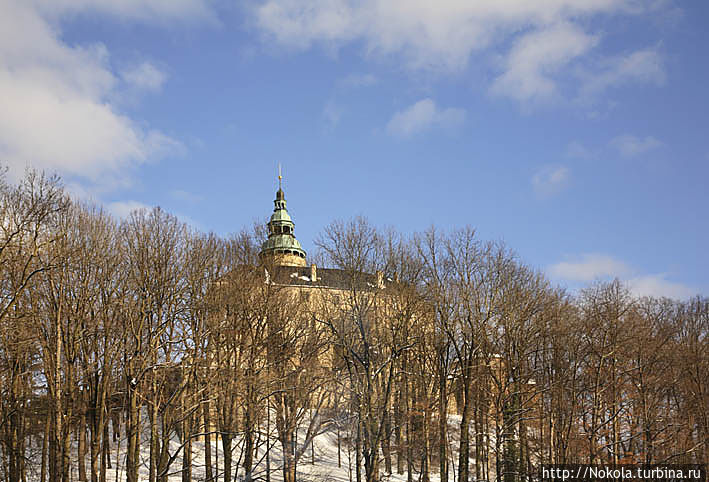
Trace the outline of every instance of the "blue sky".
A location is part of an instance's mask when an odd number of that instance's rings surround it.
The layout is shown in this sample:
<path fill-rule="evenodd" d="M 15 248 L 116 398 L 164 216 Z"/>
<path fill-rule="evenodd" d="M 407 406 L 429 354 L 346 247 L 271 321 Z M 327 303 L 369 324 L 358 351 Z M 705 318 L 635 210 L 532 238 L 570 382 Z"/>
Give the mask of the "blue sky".
<path fill-rule="evenodd" d="M 597 278 L 620 277 L 637 293 L 685 298 L 694 294 L 709 294 L 709 225 L 707 221 L 709 165 L 709 62 L 707 57 L 709 4 L 702 1 L 583 0 L 507 1 L 264 0 L 243 2 L 196 0 L 0 0 L 0 159 L 16 179 L 27 165 L 60 173 L 75 196 L 94 200 L 120 217 L 137 207 L 159 205 L 200 229 L 225 235 L 266 219 L 273 205 L 277 162 L 283 163 L 285 189 L 297 236 L 307 251 L 314 251 L 313 239 L 330 221 L 365 214 L 373 223 L 411 234 L 433 224 L 442 229 L 473 225 L 483 239 L 504 240 L 529 264 L 546 272 L 554 281 L 575 289 Z"/>

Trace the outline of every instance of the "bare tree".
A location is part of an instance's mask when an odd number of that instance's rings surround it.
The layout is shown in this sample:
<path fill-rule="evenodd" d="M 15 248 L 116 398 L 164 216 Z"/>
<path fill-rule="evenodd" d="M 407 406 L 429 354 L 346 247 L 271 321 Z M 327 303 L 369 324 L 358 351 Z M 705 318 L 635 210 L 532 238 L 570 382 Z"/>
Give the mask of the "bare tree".
<path fill-rule="evenodd" d="M 323 236 L 317 242 L 330 262 L 345 273 L 345 288 L 338 293 L 324 293 L 330 300 L 330 312 L 320 312 L 320 321 L 330 329 L 347 375 L 354 409 L 358 419 L 362 437 L 361 455 L 364 465 L 367 482 L 379 480 L 379 452 L 383 439 L 387 437 L 388 415 L 396 372 L 397 362 L 411 346 L 406 323 L 411 320 L 388 316 L 387 294 L 384 272 L 387 265 L 385 244 L 377 231 L 362 217 L 347 223 L 335 222 L 325 229 Z"/>
<path fill-rule="evenodd" d="M 128 287 L 129 304 L 125 317 L 124 373 L 128 408 L 128 455 L 127 470 L 129 482 L 137 482 L 138 458 L 140 447 L 140 406 L 143 400 L 147 401 L 150 426 L 150 482 L 156 482 L 158 474 L 165 480 L 165 465 L 169 459 L 168 448 L 171 434 L 170 411 L 178 401 L 173 381 L 167 370 L 176 361 L 177 351 L 173 341 L 177 335 L 177 319 L 183 314 L 182 295 L 184 284 L 181 270 L 185 259 L 185 228 L 177 219 L 158 208 L 149 212 L 142 210 L 133 212 L 128 220 L 122 224 L 121 228 Z M 162 422 L 162 433 L 158 429 L 158 422 Z"/>
<path fill-rule="evenodd" d="M 589 463 L 596 463 L 600 460 L 617 464 L 622 456 L 620 426 L 624 405 L 621 401 L 624 395 L 623 386 L 626 380 L 627 372 L 622 365 L 621 349 L 629 343 L 626 319 L 632 305 L 632 300 L 627 289 L 616 279 L 610 283 L 595 285 L 583 291 L 581 300 L 585 326 L 584 333 L 586 339 L 588 354 L 585 370 L 587 393 L 582 418 L 584 431 L 587 441 L 588 459 Z"/>
<path fill-rule="evenodd" d="M 682 426 L 684 440 L 676 440 L 673 444 L 676 448 L 665 455 L 664 460 L 706 463 L 709 458 L 709 299 L 701 297 L 696 297 L 679 305 L 674 317 L 678 330 L 676 342 L 673 346 L 675 355 L 673 366 L 679 378 L 679 389 L 675 404 L 675 424 Z"/>
<path fill-rule="evenodd" d="M 20 306 L 23 295 L 36 299 L 35 294 L 27 291 L 35 286 L 39 276 L 59 266 L 62 262 L 53 246 L 62 236 L 60 219 L 68 207 L 68 201 L 61 188 L 58 178 L 45 176 L 34 171 L 28 171 L 18 185 L 12 187 L 4 182 L 4 172 L 0 177 L 0 277 L 0 350 L 2 368 L 3 387 L 0 404 L 0 425 L 4 430 L 2 448 L 7 457 L 7 475 L 9 481 L 19 481 L 23 475 L 25 443 L 24 427 L 28 423 L 24 418 L 28 411 L 28 401 L 32 399 L 31 389 L 32 365 L 37 349 L 36 338 L 28 331 L 26 322 L 35 316 L 30 303 Z M 61 413 L 61 406 L 54 405 L 54 414 Z M 59 403 L 59 396 L 52 399 Z"/>
<path fill-rule="evenodd" d="M 252 236 L 245 232 L 229 242 L 226 260 L 227 272 L 218 282 L 214 291 L 216 311 L 210 322 L 210 363 L 214 363 L 219 371 L 212 391 L 215 396 L 217 425 L 224 455 L 223 470 L 225 482 L 231 481 L 233 441 L 240 432 L 244 437 L 243 467 L 247 474 L 252 473 L 259 415 L 267 382 L 267 361 L 265 339 L 267 335 L 267 319 L 274 291 L 272 286 L 265 282 L 264 271 L 256 265 L 256 252 Z"/>
<path fill-rule="evenodd" d="M 269 393 L 273 401 L 276 427 L 283 454 L 283 477 L 285 482 L 295 482 L 297 465 L 305 450 L 313 445 L 315 436 L 321 433 L 327 423 L 323 416 L 322 410 L 330 401 L 331 381 L 331 366 L 327 354 L 329 336 L 315 320 L 308 308 L 308 300 L 295 290 L 286 288 L 280 290 L 273 300 L 269 311 L 267 330 Z M 304 427 L 304 435 L 297 444 L 297 432 Z"/>
<path fill-rule="evenodd" d="M 9 185 L 0 172 L 0 477 L 3 481 L 48 480 L 106 482 L 113 452 L 126 455 L 126 479 L 135 482 L 146 450 L 150 482 L 162 482 L 180 474 L 184 482 L 194 479 L 196 440 L 204 440 L 205 475 L 208 480 L 270 479 L 272 421 L 283 458 L 283 480 L 293 482 L 309 448 L 311 464 L 316 464 L 316 436 L 336 426 L 339 460 L 341 441 L 356 450 L 350 480 L 373 482 L 395 470 L 427 482 L 437 469 L 442 480 L 496 479 L 500 482 L 527 482 L 534 463 L 706 462 L 709 457 L 709 302 L 700 296 L 686 301 L 634 297 L 620 281 L 595 283 L 573 296 L 552 285 L 500 243 L 481 242 L 470 227 L 443 235 L 432 228 L 409 241 L 394 231 L 375 229 L 363 218 L 331 223 L 317 241 L 328 280 L 318 285 L 297 286 L 292 268 L 273 265 L 258 256 L 262 231 L 244 232 L 227 239 L 192 231 L 162 209 L 136 211 L 120 224 L 96 207 L 69 201 L 58 179 L 29 171 L 17 185 Z M 461 416 L 458 428 L 450 424 L 453 409 Z M 266 439 L 266 474 L 261 454 Z M 124 462 L 115 459 L 117 478 Z M 222 450 L 213 451 L 214 435 Z M 450 442 L 459 434 L 457 450 Z"/>

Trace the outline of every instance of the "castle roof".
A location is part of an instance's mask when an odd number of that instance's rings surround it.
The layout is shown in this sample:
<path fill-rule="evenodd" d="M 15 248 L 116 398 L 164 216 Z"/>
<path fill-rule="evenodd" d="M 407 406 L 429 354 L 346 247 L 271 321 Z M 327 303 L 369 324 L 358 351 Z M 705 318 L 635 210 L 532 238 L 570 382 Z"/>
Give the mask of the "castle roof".
<path fill-rule="evenodd" d="M 316 268 L 315 282 L 312 278 L 313 271 L 312 267 L 288 266 L 276 266 L 271 269 L 274 273 L 269 273 L 271 281 L 281 285 L 307 287 L 314 287 L 345 290 L 349 290 L 355 288 L 362 290 L 370 290 L 383 287 L 384 279 L 379 278 L 380 275 L 333 268 Z"/>

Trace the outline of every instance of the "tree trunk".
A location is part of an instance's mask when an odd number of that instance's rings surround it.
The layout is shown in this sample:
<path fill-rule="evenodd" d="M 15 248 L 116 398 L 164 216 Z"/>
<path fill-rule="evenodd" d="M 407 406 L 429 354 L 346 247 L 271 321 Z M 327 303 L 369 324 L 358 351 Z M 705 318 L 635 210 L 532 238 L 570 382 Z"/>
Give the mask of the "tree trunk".
<path fill-rule="evenodd" d="M 6 467 L 8 480 L 10 482 L 20 482 L 20 459 L 22 458 L 20 454 L 20 440 L 18 436 L 18 423 L 19 415 L 16 410 L 9 415 L 9 422 L 6 430 L 9 432 L 9 436 L 5 439 L 9 438 L 9 447 L 7 447 L 9 454 L 9 466 Z M 13 382 L 13 389 L 16 384 Z"/>
<path fill-rule="evenodd" d="M 468 472 L 468 463 L 470 459 L 470 402 L 469 391 L 466 387 L 465 399 L 463 402 L 463 415 L 460 421 L 460 447 L 458 450 L 458 482 L 468 482 L 469 477 Z"/>
<path fill-rule="evenodd" d="M 140 430 L 139 413 L 137 403 L 137 393 L 135 393 L 135 387 L 130 386 L 132 381 L 129 379 L 128 395 L 129 399 L 128 418 L 126 430 L 128 439 L 126 469 L 127 482 L 138 482 L 139 446 L 139 435 Z"/>
<path fill-rule="evenodd" d="M 86 452 L 86 431 L 87 427 L 86 422 L 87 421 L 84 399 L 85 397 L 83 391 L 80 398 L 82 405 L 80 408 L 81 413 L 77 429 L 78 435 L 78 474 L 80 482 L 87 482 L 86 466 L 85 462 Z"/>
<path fill-rule="evenodd" d="M 427 404 L 424 408 L 423 426 L 422 429 L 423 442 L 422 459 L 420 482 L 429 482 L 430 480 L 429 466 L 430 450 L 430 431 L 429 427 L 430 423 L 430 410 L 427 402 L 423 402 Z"/>
<path fill-rule="evenodd" d="M 503 410 L 503 458 L 504 476 L 503 478 L 505 482 L 517 482 L 517 474 L 518 462 L 517 449 L 514 431 L 515 424 L 514 421 L 517 411 L 516 402 L 513 397 L 513 401 L 507 402 Z"/>
<path fill-rule="evenodd" d="M 388 410 L 383 413 L 384 421 L 384 432 L 382 440 L 382 450 L 384 455 L 385 463 L 385 470 L 387 475 L 391 475 L 392 471 L 392 462 L 390 442 L 391 428 L 390 412 Z"/>
<path fill-rule="evenodd" d="M 100 441 L 103 436 L 103 431 L 99 427 L 98 415 L 99 409 L 93 403 L 89 413 L 88 422 L 90 429 L 90 440 L 89 445 L 91 478 L 91 482 L 98 482 L 99 477 L 100 465 L 101 445 Z M 101 414 L 104 410 L 100 410 Z"/>
<path fill-rule="evenodd" d="M 281 443 L 283 455 L 283 472 L 284 482 L 296 482 L 296 470 L 295 447 L 296 443 L 293 432 L 289 430 L 284 430 L 281 436 Z"/>
<path fill-rule="evenodd" d="M 167 413 L 164 411 L 160 417 L 162 429 L 160 436 L 156 443 L 158 449 L 157 472 L 157 478 L 159 482 L 167 482 L 168 478 L 167 474 L 168 470 L 169 454 L 170 430 L 170 424 Z"/>
<path fill-rule="evenodd" d="M 459 468 L 458 477 L 458 482 L 468 482 L 469 478 L 469 473 L 468 469 L 469 465 L 469 414 L 471 404 L 469 398 L 469 389 L 466 387 L 464 395 L 462 416 L 460 424 L 460 434 L 459 453 L 458 464 Z"/>
<path fill-rule="evenodd" d="M 205 460 L 205 466 L 206 482 L 212 482 L 213 478 L 212 470 L 211 443 L 211 437 L 210 433 L 211 428 L 210 417 L 210 405 L 208 399 L 203 405 L 204 431 L 205 433 L 204 438 Z"/>
<path fill-rule="evenodd" d="M 252 406 L 246 406 L 244 414 L 244 460 L 243 464 L 245 477 L 245 481 L 250 481 L 253 467 L 254 441 L 254 429 L 253 425 L 255 422 L 252 416 Z"/>
<path fill-rule="evenodd" d="M 440 480 L 443 482 L 448 482 L 447 438 L 447 409 L 448 407 L 446 375 L 443 364 L 442 357 L 439 357 L 439 407 L 438 420 L 439 424 L 438 431 L 439 449 L 438 453 L 439 459 L 439 466 Z"/>
<path fill-rule="evenodd" d="M 106 417 L 103 424 L 103 439 L 101 449 L 101 456 L 100 473 L 99 482 L 106 482 L 107 469 L 111 468 L 110 453 L 110 443 L 108 423 L 108 419 Z M 115 425 L 114 428 L 115 431 Z"/>
<path fill-rule="evenodd" d="M 404 472 L 404 445 L 402 435 L 402 429 L 403 419 L 401 407 L 402 400 L 401 387 L 397 391 L 394 406 L 394 419 L 395 427 L 394 431 L 397 456 L 397 473 L 402 476 Z"/>
<path fill-rule="evenodd" d="M 58 308 L 56 318 L 56 334 L 57 332 L 55 359 L 54 364 L 54 389 L 52 394 L 54 398 L 54 425 L 51 463 L 50 478 L 53 482 L 61 479 L 63 472 L 62 468 L 63 464 L 62 445 L 60 439 L 63 433 L 63 416 L 61 378 L 62 352 L 62 345 L 61 304 Z"/>
<path fill-rule="evenodd" d="M 183 435 L 183 441 L 184 445 L 183 450 L 182 479 L 182 482 L 191 482 L 192 450 L 191 428 L 191 420 L 184 420 L 184 427 L 182 431 Z"/>
<path fill-rule="evenodd" d="M 62 427 L 62 451 L 61 464 L 62 482 L 70 482 L 70 469 L 71 433 L 69 423 L 71 421 L 73 412 L 72 407 L 73 409 L 72 403 L 67 403 L 66 410 L 66 421 Z M 72 365 L 68 363 L 67 368 L 66 378 L 71 386 L 73 386 L 73 374 Z"/>
<path fill-rule="evenodd" d="M 221 435 L 223 454 L 224 482 L 231 482 L 231 473 L 232 455 L 231 450 L 232 438 L 231 434 L 225 431 L 221 431 Z"/>
<path fill-rule="evenodd" d="M 361 422 L 358 418 L 357 425 L 356 443 L 355 450 L 355 460 L 356 478 L 356 482 L 361 482 L 361 474 L 362 454 L 361 431 Z"/>
<path fill-rule="evenodd" d="M 48 454 L 50 434 L 51 417 L 47 417 L 45 424 L 44 436 L 43 440 L 40 478 L 40 482 L 44 482 L 47 480 L 48 464 Z"/>
<path fill-rule="evenodd" d="M 153 381 L 151 381 L 151 397 L 149 401 L 150 406 L 148 412 L 148 416 L 150 427 L 149 454 L 149 482 L 157 482 L 157 478 L 159 454 L 159 446 L 157 425 L 158 421 L 157 393 L 154 379 L 155 377 L 155 373 L 153 373 Z"/>

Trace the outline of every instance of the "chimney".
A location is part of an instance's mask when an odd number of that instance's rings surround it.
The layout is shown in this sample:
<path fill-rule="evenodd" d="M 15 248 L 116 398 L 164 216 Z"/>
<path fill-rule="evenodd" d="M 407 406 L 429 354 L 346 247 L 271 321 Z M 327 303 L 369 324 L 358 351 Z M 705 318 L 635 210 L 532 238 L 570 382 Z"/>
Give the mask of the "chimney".
<path fill-rule="evenodd" d="M 311 274 L 310 279 L 311 277 L 311 282 L 317 282 L 317 268 L 315 264 L 313 264 L 315 263 L 311 264 Z"/>

